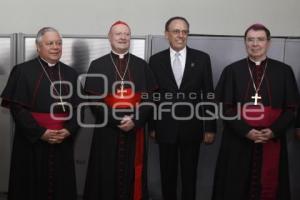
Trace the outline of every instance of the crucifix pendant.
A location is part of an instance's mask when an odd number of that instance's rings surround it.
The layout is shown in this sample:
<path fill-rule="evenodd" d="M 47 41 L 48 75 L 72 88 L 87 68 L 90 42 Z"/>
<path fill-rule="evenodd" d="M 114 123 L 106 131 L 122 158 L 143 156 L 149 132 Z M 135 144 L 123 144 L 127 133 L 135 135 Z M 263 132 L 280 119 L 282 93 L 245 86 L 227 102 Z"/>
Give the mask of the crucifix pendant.
<path fill-rule="evenodd" d="M 262 99 L 262 97 L 258 95 L 257 91 L 254 96 L 251 96 L 251 99 L 254 99 L 254 105 L 257 105 L 258 101 L 258 99 Z"/>
<path fill-rule="evenodd" d="M 59 101 L 58 105 L 61 105 L 64 113 L 65 112 L 66 112 L 65 106 L 66 104 L 66 102 L 63 102 L 61 96 L 60 99 L 60 103 Z"/>
<path fill-rule="evenodd" d="M 124 97 L 124 93 L 127 93 L 127 91 L 128 90 L 124 89 L 124 83 L 122 79 L 121 83 L 121 87 L 120 90 L 117 90 L 117 93 L 121 95 L 120 96 L 122 99 Z"/>

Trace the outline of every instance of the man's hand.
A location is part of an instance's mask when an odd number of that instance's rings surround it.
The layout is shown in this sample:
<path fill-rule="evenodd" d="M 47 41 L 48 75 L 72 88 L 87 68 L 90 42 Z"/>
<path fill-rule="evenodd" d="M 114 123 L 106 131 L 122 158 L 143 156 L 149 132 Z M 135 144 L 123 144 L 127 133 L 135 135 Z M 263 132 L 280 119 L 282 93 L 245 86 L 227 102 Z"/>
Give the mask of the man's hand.
<path fill-rule="evenodd" d="M 122 119 L 120 123 L 121 124 L 117 126 L 122 130 L 122 131 L 127 132 L 133 129 L 135 125 L 132 119 L 133 117 L 132 115 L 128 116 L 129 115 L 125 115 Z"/>
<path fill-rule="evenodd" d="M 251 140 L 255 142 L 253 143 L 265 143 L 269 140 L 273 138 L 273 131 L 271 129 L 267 128 L 261 130 L 260 131 L 256 129 L 254 129 L 250 130 L 246 137 Z"/>
<path fill-rule="evenodd" d="M 266 128 L 261 130 L 262 134 L 262 135 L 261 139 L 265 142 L 266 142 L 274 137 L 273 131 L 269 128 Z"/>
<path fill-rule="evenodd" d="M 57 130 L 55 130 L 47 129 L 43 134 L 41 137 L 42 140 L 49 143 L 50 144 L 54 144 L 56 141 L 55 137 L 57 133 Z"/>
<path fill-rule="evenodd" d="M 203 143 L 206 144 L 212 144 L 214 142 L 215 138 L 215 133 L 211 132 L 205 132 L 204 134 Z"/>
<path fill-rule="evenodd" d="M 71 135 L 69 131 L 66 129 L 61 129 L 57 131 L 57 133 L 56 138 L 55 136 L 56 142 L 57 144 L 62 143 L 65 139 Z"/>
<path fill-rule="evenodd" d="M 66 129 L 55 130 L 47 129 L 43 135 L 41 137 L 42 140 L 48 142 L 50 144 L 58 144 L 62 142 L 66 138 L 70 135 L 69 131 Z"/>
<path fill-rule="evenodd" d="M 154 140 L 156 139 L 156 132 L 153 130 L 149 132 L 149 137 Z"/>
<path fill-rule="evenodd" d="M 256 129 L 252 129 L 247 133 L 246 137 L 251 140 L 255 142 L 256 143 L 261 143 L 262 132 Z"/>

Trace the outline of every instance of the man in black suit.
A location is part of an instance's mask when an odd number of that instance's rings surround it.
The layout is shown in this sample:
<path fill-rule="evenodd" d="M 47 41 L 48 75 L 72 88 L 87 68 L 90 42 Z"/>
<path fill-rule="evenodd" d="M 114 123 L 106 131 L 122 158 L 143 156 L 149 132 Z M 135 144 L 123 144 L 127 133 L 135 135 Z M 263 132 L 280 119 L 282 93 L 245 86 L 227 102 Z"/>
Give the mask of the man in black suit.
<path fill-rule="evenodd" d="M 211 64 L 209 55 L 203 52 L 187 47 L 187 41 L 189 30 L 189 23 L 184 17 L 172 17 L 166 22 L 165 29 L 165 36 L 168 40 L 170 44 L 170 48 L 156 54 L 151 57 L 149 63 L 157 81 L 159 88 L 154 100 L 158 105 L 158 114 L 154 116 L 153 130 L 152 135 L 154 135 L 159 145 L 160 163 L 162 190 L 164 200 L 177 200 L 177 194 L 178 159 L 180 159 L 182 190 L 182 200 L 194 200 L 196 187 L 197 167 L 200 143 L 203 139 L 203 143 L 210 143 L 214 142 L 215 122 L 213 119 L 203 121 L 203 116 L 208 117 L 206 111 L 207 107 L 198 106 L 214 98 Z"/>

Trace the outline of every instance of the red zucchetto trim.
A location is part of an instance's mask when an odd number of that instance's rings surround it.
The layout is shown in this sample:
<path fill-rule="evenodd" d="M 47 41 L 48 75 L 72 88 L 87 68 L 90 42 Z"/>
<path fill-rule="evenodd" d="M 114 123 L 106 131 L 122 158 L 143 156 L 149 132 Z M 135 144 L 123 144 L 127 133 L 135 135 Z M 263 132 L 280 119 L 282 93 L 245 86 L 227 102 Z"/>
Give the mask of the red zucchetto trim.
<path fill-rule="evenodd" d="M 128 27 L 130 29 L 129 25 L 125 22 L 120 20 L 115 22 L 111 25 L 110 30 L 115 26 L 118 25 L 124 25 Z"/>

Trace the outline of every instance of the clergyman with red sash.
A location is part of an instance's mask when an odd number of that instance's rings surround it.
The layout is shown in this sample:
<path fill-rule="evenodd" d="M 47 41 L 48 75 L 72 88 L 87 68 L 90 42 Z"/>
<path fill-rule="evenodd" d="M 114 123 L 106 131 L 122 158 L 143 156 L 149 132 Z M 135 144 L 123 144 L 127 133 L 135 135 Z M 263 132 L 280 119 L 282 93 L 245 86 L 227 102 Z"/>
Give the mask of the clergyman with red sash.
<path fill-rule="evenodd" d="M 51 27 L 45 27 L 40 29 L 36 37 L 37 57 L 29 61 L 16 65 L 12 70 L 5 88 L 2 94 L 2 105 L 9 108 L 15 123 L 9 183 L 8 199 L 13 200 L 39 200 L 43 199 L 54 200 L 77 199 L 73 148 L 75 136 L 78 129 L 76 107 L 81 102 L 77 94 L 77 73 L 74 69 L 59 61 L 62 54 L 62 38 L 59 32 L 55 29 Z"/>
<path fill-rule="evenodd" d="M 111 48 L 111 52 L 91 62 L 87 75 L 85 85 L 85 92 L 91 97 L 90 102 L 93 103 L 90 107 L 96 119 L 96 126 L 94 129 L 84 193 L 84 200 L 97 200 L 101 199 L 110 200 L 136 200 L 147 199 L 145 161 L 144 126 L 151 114 L 152 106 L 147 106 L 143 107 L 139 105 L 146 100 L 142 96 L 156 88 L 154 78 L 146 62 L 142 59 L 134 55 L 129 52 L 131 36 L 131 31 L 129 25 L 122 21 L 117 21 L 111 27 L 108 35 Z"/>
<path fill-rule="evenodd" d="M 253 24 L 245 31 L 244 40 L 248 57 L 240 60 L 231 64 L 224 69 L 216 89 L 216 96 L 223 108 L 224 118 L 224 128 L 220 151 L 216 168 L 213 199 L 217 200 L 290 200 L 289 176 L 286 134 L 288 129 L 292 127 L 299 100 L 298 90 L 294 74 L 292 68 L 286 64 L 268 57 L 267 53 L 271 43 L 270 31 L 263 24 Z"/>

